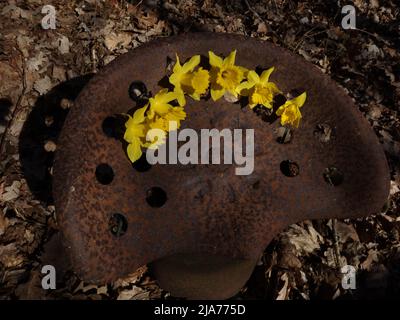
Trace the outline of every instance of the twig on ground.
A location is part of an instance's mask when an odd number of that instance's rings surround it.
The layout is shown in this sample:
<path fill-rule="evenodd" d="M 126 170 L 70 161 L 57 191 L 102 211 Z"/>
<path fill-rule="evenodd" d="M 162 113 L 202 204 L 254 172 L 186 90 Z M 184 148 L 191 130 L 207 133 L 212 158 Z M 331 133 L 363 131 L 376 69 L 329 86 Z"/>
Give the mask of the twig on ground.
<path fill-rule="evenodd" d="M 335 263 L 338 269 L 341 270 L 342 266 L 342 263 L 340 257 L 340 251 L 338 241 L 337 228 L 336 230 L 337 219 L 332 219 L 332 228 L 334 240 L 334 247 L 335 259 Z"/>
<path fill-rule="evenodd" d="M 26 91 L 26 67 L 25 58 L 21 49 L 19 46 L 16 46 L 19 53 L 20 53 L 22 64 L 22 90 L 19 96 L 14 109 L 12 112 L 10 119 L 7 124 L 0 141 L 0 154 L 3 154 L 3 151 L 5 140 L 12 123 L 13 123 L 15 117 L 20 109 L 21 103 L 22 100 L 25 95 Z"/>

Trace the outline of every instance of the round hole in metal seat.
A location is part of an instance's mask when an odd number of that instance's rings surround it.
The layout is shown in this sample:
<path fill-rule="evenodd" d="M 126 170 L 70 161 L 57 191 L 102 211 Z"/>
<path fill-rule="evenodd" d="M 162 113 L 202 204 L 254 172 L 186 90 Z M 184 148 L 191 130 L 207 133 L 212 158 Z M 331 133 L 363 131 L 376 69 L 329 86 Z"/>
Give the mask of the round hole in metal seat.
<path fill-rule="evenodd" d="M 117 237 L 119 237 L 125 234 L 127 230 L 128 226 L 128 222 L 126 218 L 123 214 L 119 213 L 116 213 L 112 214 L 109 220 L 109 229 L 112 234 Z"/>
<path fill-rule="evenodd" d="M 146 198 L 147 203 L 152 207 L 158 208 L 163 206 L 166 203 L 167 199 L 167 195 L 165 191 L 162 188 L 158 187 L 152 187 L 147 191 Z"/>
<path fill-rule="evenodd" d="M 104 185 L 108 185 L 109 184 L 113 181 L 114 177 L 114 172 L 111 166 L 105 163 L 101 163 L 103 164 L 98 165 L 96 169 L 95 174 L 96 177 L 98 182 Z"/>
<path fill-rule="evenodd" d="M 284 160 L 286 161 L 282 161 L 280 165 L 280 169 L 283 174 L 288 177 L 294 177 L 298 176 L 300 172 L 300 168 L 298 164 L 296 162 L 289 160 Z"/>

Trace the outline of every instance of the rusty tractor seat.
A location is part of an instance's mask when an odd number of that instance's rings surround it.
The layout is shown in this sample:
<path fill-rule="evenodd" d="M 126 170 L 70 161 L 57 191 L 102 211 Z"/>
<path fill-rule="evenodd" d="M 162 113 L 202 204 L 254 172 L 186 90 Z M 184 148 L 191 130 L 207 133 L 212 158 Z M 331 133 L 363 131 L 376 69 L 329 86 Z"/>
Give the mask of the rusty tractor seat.
<path fill-rule="evenodd" d="M 232 297 L 245 284 L 264 249 L 279 232 L 291 224 L 307 219 L 348 218 L 366 216 L 380 211 L 389 194 L 389 171 L 385 156 L 375 134 L 350 97 L 331 79 L 300 57 L 268 42 L 236 35 L 199 33 L 176 36 L 152 41 L 119 57 L 98 73 L 85 87 L 68 115 L 60 136 L 54 166 L 54 195 L 59 225 L 62 232 L 64 244 L 75 271 L 85 281 L 98 283 L 111 282 L 132 272 L 141 265 L 150 264 L 161 286 L 176 296 L 208 299 Z M 166 76 L 166 60 L 179 54 L 183 61 L 196 54 L 206 56 L 209 50 L 225 56 L 237 48 L 237 64 L 249 68 L 276 66 L 273 79 L 284 93 L 301 88 L 307 91 L 308 99 L 302 110 L 303 118 L 299 128 L 292 133 L 290 141 L 282 141 L 279 121 L 265 122 L 254 111 L 221 99 L 216 102 L 206 98 L 198 102 L 189 99 L 186 107 L 187 117 L 181 128 L 255 129 L 255 169 L 250 176 L 236 176 L 234 165 L 155 165 L 139 169 L 131 164 L 120 141 L 107 134 L 104 123 L 112 117 L 136 107 L 129 94 L 130 83 L 141 81 L 153 94 L 160 89 L 159 81 Z M 297 170 L 285 170 L 293 165 Z M 328 139 L 324 134 L 329 129 Z"/>

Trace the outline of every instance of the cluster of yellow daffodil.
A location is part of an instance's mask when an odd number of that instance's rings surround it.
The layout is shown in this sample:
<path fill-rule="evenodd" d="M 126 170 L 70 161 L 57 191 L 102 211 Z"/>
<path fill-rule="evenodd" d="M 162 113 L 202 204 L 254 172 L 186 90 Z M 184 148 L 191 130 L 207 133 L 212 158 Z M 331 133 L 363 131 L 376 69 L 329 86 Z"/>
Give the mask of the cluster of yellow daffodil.
<path fill-rule="evenodd" d="M 154 96 L 150 98 L 147 104 L 143 107 L 135 111 L 132 117 L 128 115 L 129 119 L 125 124 L 126 130 L 124 136 L 124 140 L 128 142 L 127 153 L 130 160 L 134 162 L 140 158 L 142 154 L 142 148 L 156 147 L 164 142 L 167 132 L 169 131 L 178 129 L 180 125 L 180 121 L 186 119 L 186 114 L 183 107 L 170 105 L 172 101 L 178 98 L 176 92 L 169 92 L 168 89 L 163 89 Z M 158 129 L 164 134 L 161 140 L 157 141 L 160 138 L 159 135 L 155 136 L 153 141 L 148 141 L 146 138 L 147 132 L 151 129 Z M 173 124 L 173 123 L 177 124 L 178 128 L 171 128 L 169 123 Z"/>
<path fill-rule="evenodd" d="M 252 110 L 256 105 L 261 105 L 272 110 L 274 97 L 281 92 L 275 83 L 268 81 L 274 69 L 273 67 L 264 71 L 259 75 L 254 71 L 235 65 L 236 49 L 227 56 L 224 60 L 210 51 L 209 54 L 209 60 L 211 67 L 210 73 L 211 83 L 211 96 L 214 101 L 218 100 L 227 92 L 237 98 L 239 96 L 247 96 L 249 101 L 249 106 Z M 280 106 L 275 113 L 281 117 L 281 125 L 290 125 L 298 128 L 301 117 L 300 109 L 304 104 L 306 100 L 306 91 L 303 94 L 291 100 L 286 101 L 284 105 Z"/>
<path fill-rule="evenodd" d="M 133 163 L 142 156 L 142 148 L 156 147 L 164 142 L 167 132 L 178 129 L 181 121 L 187 117 L 184 108 L 186 101 L 185 94 L 196 100 L 200 100 L 201 96 L 206 94 L 210 87 L 211 97 L 215 102 L 225 95 L 230 95 L 236 98 L 243 96 L 248 97 L 249 107 L 253 109 L 256 105 L 261 105 L 267 108 L 272 109 L 275 96 L 281 92 L 275 83 L 268 81 L 274 69 L 273 67 L 264 71 L 259 75 L 254 71 L 235 65 L 236 53 L 235 49 L 224 59 L 209 51 L 209 57 L 210 71 L 199 67 L 200 61 L 200 55 L 195 55 L 182 65 L 177 54 L 176 61 L 169 79 L 170 84 L 174 87 L 173 92 L 163 88 L 153 97 L 149 98 L 148 103 L 133 114 L 125 124 L 126 128 L 124 140 L 128 142 L 127 155 Z M 306 98 L 305 92 L 299 96 L 288 101 L 277 109 L 276 114 L 281 117 L 281 124 L 298 127 L 301 117 L 300 108 L 304 105 Z M 151 129 L 159 129 L 164 133 L 161 141 L 146 141 L 146 134 Z M 174 106 L 170 103 L 176 99 L 179 106 Z M 170 121 L 178 126 L 170 128 Z"/>

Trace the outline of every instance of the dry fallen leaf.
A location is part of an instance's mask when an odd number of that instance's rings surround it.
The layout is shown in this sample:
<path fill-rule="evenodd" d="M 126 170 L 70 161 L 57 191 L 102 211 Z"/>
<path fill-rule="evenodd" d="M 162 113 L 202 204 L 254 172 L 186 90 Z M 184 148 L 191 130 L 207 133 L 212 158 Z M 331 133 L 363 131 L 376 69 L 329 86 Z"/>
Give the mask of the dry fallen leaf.
<path fill-rule="evenodd" d="M 132 287 L 134 288 L 127 290 L 125 290 L 121 291 L 117 299 L 118 300 L 148 300 L 149 298 L 149 292 L 139 287 L 135 286 Z"/>
<path fill-rule="evenodd" d="M 29 71 L 39 71 L 41 66 L 47 61 L 47 59 L 44 54 L 43 51 L 40 51 L 37 55 L 29 59 L 26 64 L 28 72 Z"/>
<path fill-rule="evenodd" d="M 14 268 L 18 267 L 22 265 L 24 259 L 22 255 L 17 248 L 17 247 L 16 243 L 11 243 L 9 244 L 4 246 L 0 246 L 0 263 L 4 265 L 5 267 L 10 268 Z"/>
<path fill-rule="evenodd" d="M 282 239 L 284 242 L 288 242 L 296 247 L 296 251 L 297 250 L 304 253 L 311 253 L 315 250 L 320 248 L 320 244 L 323 242 L 323 238 L 311 225 L 307 225 L 307 230 L 303 228 L 298 225 L 293 225 L 282 235 Z"/>
<path fill-rule="evenodd" d="M 370 270 L 370 269 L 374 262 L 378 262 L 379 261 L 378 256 L 378 251 L 374 249 L 372 249 L 368 251 L 368 256 L 366 260 L 361 264 L 361 268 L 365 270 Z"/>
<path fill-rule="evenodd" d="M 113 283 L 113 288 L 123 287 L 127 286 L 131 284 L 135 284 L 142 278 L 144 274 L 147 270 L 147 266 L 143 266 L 139 268 L 136 271 L 124 278 L 121 278 L 117 280 Z"/>
<path fill-rule="evenodd" d="M 124 47 L 128 46 L 132 39 L 131 35 L 127 33 L 119 33 L 117 34 L 113 32 L 111 33 L 106 35 L 104 41 L 104 43 L 107 49 L 111 51 L 115 50 L 116 48 L 120 46 Z"/>
<path fill-rule="evenodd" d="M 281 277 L 280 279 L 285 282 L 283 286 L 279 292 L 277 297 L 276 300 L 286 300 L 289 294 L 290 289 L 289 286 L 289 278 L 287 274 L 288 273 L 284 273 Z"/>
<path fill-rule="evenodd" d="M 61 81 L 65 81 L 66 79 L 66 72 L 65 68 L 60 66 L 54 65 L 53 67 L 52 76 L 53 78 L 58 80 Z"/>
<path fill-rule="evenodd" d="M 61 54 L 65 54 L 69 53 L 71 44 L 70 43 L 68 38 L 64 36 L 61 36 L 60 38 L 56 40 L 56 42 L 52 45 L 56 46 Z"/>
<path fill-rule="evenodd" d="M 346 243 L 350 238 L 351 240 L 359 242 L 360 240 L 356 230 L 355 229 L 353 225 L 344 223 L 340 221 L 336 221 L 336 230 L 339 240 L 342 243 Z"/>
<path fill-rule="evenodd" d="M 17 199 L 20 193 L 21 182 L 19 181 L 14 181 L 11 186 L 5 187 L 4 190 L 5 191 L 1 196 L 1 200 L 5 202 L 11 201 Z"/>
<path fill-rule="evenodd" d="M 98 288 L 97 289 L 97 294 L 99 295 L 104 294 L 102 295 L 107 295 L 108 291 L 108 289 L 106 285 L 103 286 Z"/>
<path fill-rule="evenodd" d="M 262 22 L 258 24 L 257 31 L 259 33 L 267 33 L 268 29 L 266 23 L 264 22 Z"/>
<path fill-rule="evenodd" d="M 400 188 L 399 184 L 395 181 L 391 181 L 390 190 L 390 195 L 393 195 L 399 192 L 400 192 Z"/>
<path fill-rule="evenodd" d="M 45 77 L 34 82 L 34 89 L 39 92 L 40 95 L 42 95 L 46 93 L 51 89 L 52 85 L 51 79 L 46 75 Z"/>

